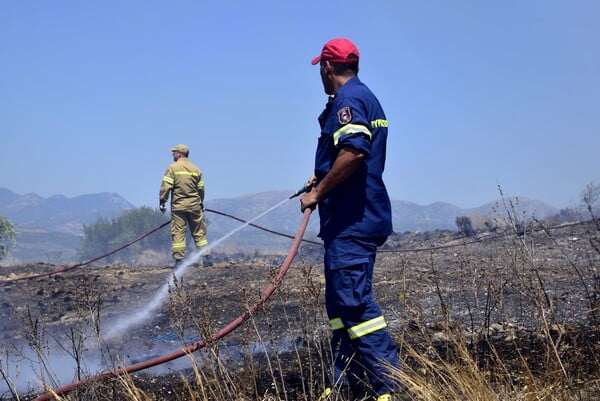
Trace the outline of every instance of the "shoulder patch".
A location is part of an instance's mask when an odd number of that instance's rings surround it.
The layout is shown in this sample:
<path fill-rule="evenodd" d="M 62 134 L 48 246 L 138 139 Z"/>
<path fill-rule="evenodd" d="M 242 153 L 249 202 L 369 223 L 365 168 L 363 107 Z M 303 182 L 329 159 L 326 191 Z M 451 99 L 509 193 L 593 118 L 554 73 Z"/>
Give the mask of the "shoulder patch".
<path fill-rule="evenodd" d="M 342 125 L 349 124 L 352 120 L 352 116 L 351 109 L 349 106 L 345 106 L 337 111 L 338 122 Z"/>

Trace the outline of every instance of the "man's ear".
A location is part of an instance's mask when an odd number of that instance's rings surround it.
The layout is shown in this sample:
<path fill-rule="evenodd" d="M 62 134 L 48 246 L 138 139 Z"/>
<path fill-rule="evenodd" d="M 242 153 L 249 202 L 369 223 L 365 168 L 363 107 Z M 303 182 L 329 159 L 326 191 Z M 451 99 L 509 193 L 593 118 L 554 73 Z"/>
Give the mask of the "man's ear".
<path fill-rule="evenodd" d="M 326 76 L 330 76 L 333 74 L 334 70 L 332 63 L 329 61 L 324 61 L 323 66 L 323 70 L 326 75 Z"/>

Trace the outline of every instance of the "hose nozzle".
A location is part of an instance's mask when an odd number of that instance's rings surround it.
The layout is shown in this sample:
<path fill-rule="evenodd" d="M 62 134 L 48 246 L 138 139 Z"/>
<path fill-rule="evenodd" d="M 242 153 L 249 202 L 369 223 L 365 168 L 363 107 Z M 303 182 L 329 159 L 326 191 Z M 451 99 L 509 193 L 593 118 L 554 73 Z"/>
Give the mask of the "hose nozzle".
<path fill-rule="evenodd" d="M 300 195 L 306 192 L 308 192 L 313 188 L 314 184 L 312 183 L 310 184 L 308 184 L 303 187 L 290 196 L 289 199 L 291 199 Z"/>

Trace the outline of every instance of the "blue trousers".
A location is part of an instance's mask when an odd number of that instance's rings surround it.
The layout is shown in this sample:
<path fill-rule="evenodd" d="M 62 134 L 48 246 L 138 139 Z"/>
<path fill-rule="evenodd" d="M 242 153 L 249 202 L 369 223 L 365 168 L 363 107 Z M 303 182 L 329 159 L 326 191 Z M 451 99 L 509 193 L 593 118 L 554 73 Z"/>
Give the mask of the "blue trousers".
<path fill-rule="evenodd" d="M 334 382 L 344 381 L 354 388 L 360 387 L 365 373 L 377 396 L 397 389 L 397 385 L 387 377 L 388 371 L 386 363 L 399 369 L 398 351 L 388 331 L 380 308 L 374 300 L 372 293 L 372 279 L 377 247 L 384 242 L 385 238 L 371 239 L 337 238 L 325 241 L 325 256 L 324 261 L 326 285 L 325 295 L 327 312 L 332 330 L 332 338 L 331 343 L 334 354 Z"/>

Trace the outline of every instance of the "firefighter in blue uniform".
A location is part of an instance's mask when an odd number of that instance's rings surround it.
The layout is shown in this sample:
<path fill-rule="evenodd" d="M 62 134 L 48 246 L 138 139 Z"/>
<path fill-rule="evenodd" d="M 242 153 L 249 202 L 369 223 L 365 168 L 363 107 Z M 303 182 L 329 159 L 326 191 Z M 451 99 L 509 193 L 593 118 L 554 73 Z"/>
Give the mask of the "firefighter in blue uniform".
<path fill-rule="evenodd" d="M 316 152 L 314 174 L 307 183 L 314 188 L 300 199 L 302 211 L 318 206 L 320 221 L 320 233 L 325 249 L 324 264 L 326 284 L 326 306 L 332 331 L 332 348 L 336 356 L 334 364 L 334 382 L 346 382 L 354 392 L 358 390 L 366 373 L 377 400 L 388 400 L 399 385 L 388 379 L 388 365 L 399 368 L 398 350 L 387 329 L 384 317 L 372 294 L 372 277 L 377 247 L 382 245 L 392 230 L 390 201 L 382 177 L 385 163 L 388 123 L 380 103 L 371 91 L 358 78 L 359 51 L 348 39 L 333 39 L 325 44 L 320 55 L 312 60 L 312 65 L 319 63 L 322 82 L 329 101 L 318 119 L 321 129 Z"/>

